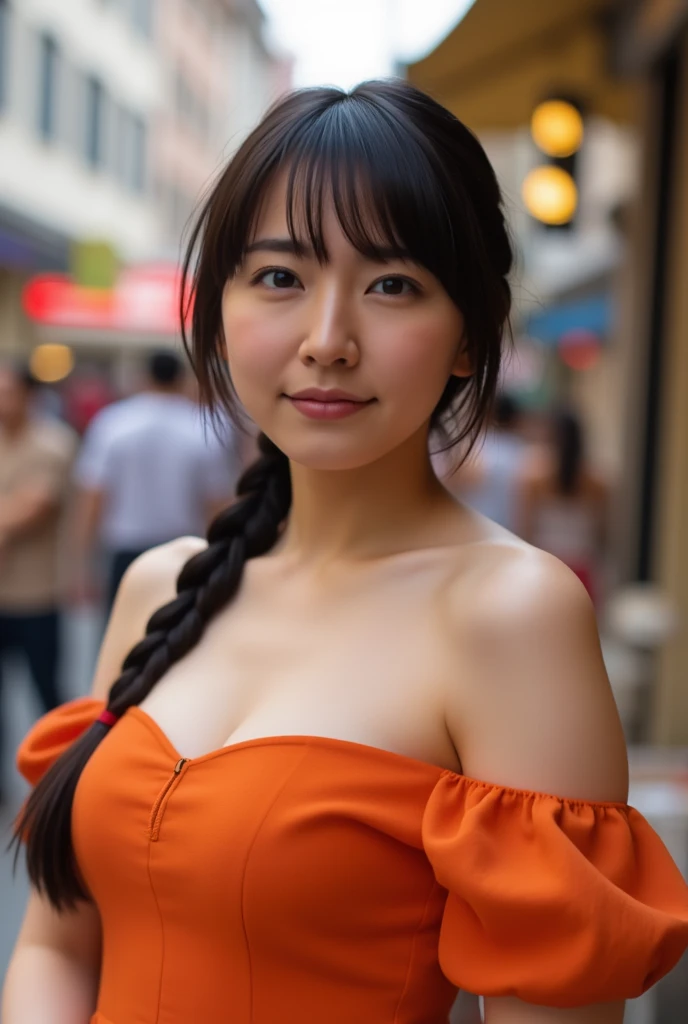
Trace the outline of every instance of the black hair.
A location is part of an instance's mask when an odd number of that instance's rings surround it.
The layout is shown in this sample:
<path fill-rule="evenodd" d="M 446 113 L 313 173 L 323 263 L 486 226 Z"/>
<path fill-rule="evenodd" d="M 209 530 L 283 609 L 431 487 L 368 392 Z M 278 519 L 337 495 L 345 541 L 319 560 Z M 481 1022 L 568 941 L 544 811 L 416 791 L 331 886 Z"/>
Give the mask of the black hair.
<path fill-rule="evenodd" d="M 582 425 L 579 417 L 571 409 L 560 409 L 554 415 L 554 438 L 557 457 L 557 480 L 560 493 L 567 496 L 575 494 L 579 485 L 584 455 L 584 443 Z"/>
<path fill-rule="evenodd" d="M 17 359 L 7 362 L 0 362 L 0 368 L 8 371 L 20 386 L 27 392 L 32 392 L 39 388 L 40 383 L 32 373 L 29 362 L 23 359 Z"/>
<path fill-rule="evenodd" d="M 498 393 L 494 405 L 493 421 L 495 425 L 503 429 L 509 429 L 514 427 L 518 421 L 520 416 L 520 408 L 518 403 L 514 397 L 510 394 L 502 391 Z"/>
<path fill-rule="evenodd" d="M 475 440 L 490 416 L 500 370 L 502 343 L 509 317 L 512 252 L 496 176 L 477 138 L 450 111 L 402 80 L 364 82 L 350 93 L 330 87 L 292 92 L 275 105 L 243 143 L 210 192 L 190 233 L 183 270 L 181 324 L 191 315 L 190 337 L 183 326 L 182 334 L 204 404 L 215 414 L 226 413 L 240 427 L 245 426 L 223 354 L 222 291 L 242 263 L 262 200 L 280 172 L 287 170 L 287 223 L 295 247 L 308 245 L 323 263 L 329 259 L 323 231 L 324 203 L 331 197 L 344 234 L 359 251 L 373 258 L 390 249 L 405 252 L 435 275 L 462 314 L 472 375 L 467 378 L 449 377 L 429 425 L 448 445 Z M 164 673 L 199 641 L 209 620 L 237 594 L 246 560 L 267 552 L 275 543 L 292 504 L 289 460 L 267 436 L 259 436 L 260 458 L 239 479 L 236 502 L 210 525 L 207 548 L 186 563 L 177 580 L 177 597 L 150 617 L 144 637 L 127 656 L 109 692 L 107 709 L 118 717 L 145 698 Z M 87 897 L 73 853 L 70 824 L 72 800 L 82 770 L 108 729 L 97 722 L 61 756 L 31 793 L 15 831 L 15 840 L 26 839 L 28 872 L 33 883 L 59 909 Z"/>
<path fill-rule="evenodd" d="M 150 355 L 147 362 L 147 369 L 149 377 L 157 384 L 166 388 L 175 384 L 183 377 L 184 366 L 182 360 L 172 352 L 166 351 L 157 351 Z"/>

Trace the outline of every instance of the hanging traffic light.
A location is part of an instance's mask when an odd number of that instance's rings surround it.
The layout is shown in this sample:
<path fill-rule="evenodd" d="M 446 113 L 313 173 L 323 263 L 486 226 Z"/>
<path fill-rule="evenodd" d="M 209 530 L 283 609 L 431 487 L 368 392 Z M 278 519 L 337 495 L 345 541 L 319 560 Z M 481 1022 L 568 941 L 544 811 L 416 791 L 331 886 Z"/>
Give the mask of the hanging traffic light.
<path fill-rule="evenodd" d="M 531 137 L 546 159 L 529 173 L 524 181 L 522 191 L 524 202 L 530 214 L 547 227 L 563 229 L 572 227 L 578 205 L 578 190 L 576 178 L 578 157 L 585 133 L 583 111 L 581 101 L 569 96 L 559 95 L 544 99 L 534 110 L 531 119 Z"/>

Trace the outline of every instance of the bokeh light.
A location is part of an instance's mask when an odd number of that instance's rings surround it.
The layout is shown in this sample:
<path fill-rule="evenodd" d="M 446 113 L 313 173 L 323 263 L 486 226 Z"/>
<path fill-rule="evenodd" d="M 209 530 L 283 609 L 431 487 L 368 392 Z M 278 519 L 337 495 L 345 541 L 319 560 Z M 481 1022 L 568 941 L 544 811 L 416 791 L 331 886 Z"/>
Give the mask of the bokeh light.
<path fill-rule="evenodd" d="M 30 368 L 33 375 L 37 380 L 43 383 L 54 383 L 64 379 L 71 373 L 74 366 L 74 353 L 68 345 L 47 343 L 38 346 L 33 352 L 30 359 Z"/>
<path fill-rule="evenodd" d="M 522 188 L 522 194 L 526 207 L 531 215 L 547 225 L 560 225 L 568 223 L 575 214 L 578 203 L 578 191 L 573 178 L 563 169 L 553 166 L 540 166 L 533 169 L 525 178 Z"/>
<path fill-rule="evenodd" d="M 570 156 L 580 148 L 583 142 L 584 128 L 582 116 L 572 103 L 562 100 L 548 100 L 538 105 L 534 110 L 531 121 L 531 134 L 537 146 L 549 156 L 560 158 Z"/>

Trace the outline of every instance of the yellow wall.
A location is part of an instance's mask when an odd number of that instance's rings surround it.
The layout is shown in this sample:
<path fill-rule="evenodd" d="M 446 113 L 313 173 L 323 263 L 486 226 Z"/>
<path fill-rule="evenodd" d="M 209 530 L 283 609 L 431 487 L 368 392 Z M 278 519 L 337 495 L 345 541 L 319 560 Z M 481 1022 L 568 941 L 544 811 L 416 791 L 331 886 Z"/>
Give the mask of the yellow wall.
<path fill-rule="evenodd" d="M 626 123 L 633 121 L 635 101 L 634 90 L 630 84 L 615 77 L 609 71 L 609 39 L 600 22 L 600 13 L 607 5 L 605 0 L 558 0 L 548 3 L 537 0 L 478 0 L 448 37 L 426 58 L 408 67 L 409 80 L 435 97 L 475 131 L 515 129 L 528 123 L 534 107 L 552 87 L 580 94 L 595 114 Z"/>

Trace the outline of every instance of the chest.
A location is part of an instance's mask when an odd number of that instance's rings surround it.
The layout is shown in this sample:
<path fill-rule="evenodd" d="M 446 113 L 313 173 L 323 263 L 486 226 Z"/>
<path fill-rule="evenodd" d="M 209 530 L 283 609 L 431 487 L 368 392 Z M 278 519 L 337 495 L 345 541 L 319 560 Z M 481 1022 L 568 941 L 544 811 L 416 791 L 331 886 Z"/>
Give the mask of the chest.
<path fill-rule="evenodd" d="M 262 736 L 310 734 L 332 737 L 387 749 L 453 769 L 457 760 L 444 726 L 444 694 L 456 670 L 444 637 L 441 610 L 441 572 L 412 572 L 365 577 L 314 593 L 311 587 L 287 578 L 273 579 L 259 569 L 248 573 L 236 600 L 210 623 L 200 643 L 157 684 L 142 704 L 184 755 L 194 757 L 221 746 Z"/>

